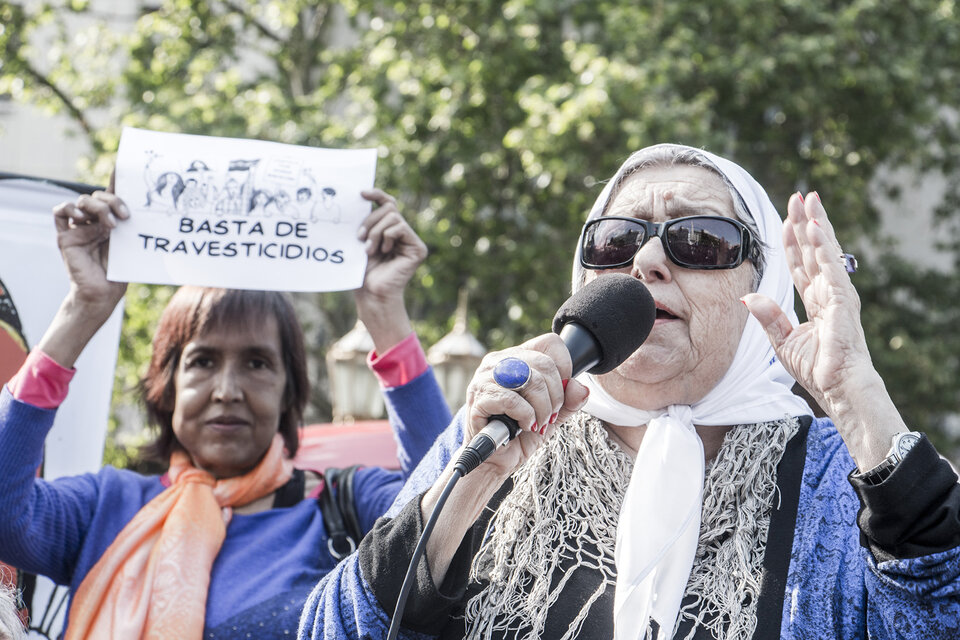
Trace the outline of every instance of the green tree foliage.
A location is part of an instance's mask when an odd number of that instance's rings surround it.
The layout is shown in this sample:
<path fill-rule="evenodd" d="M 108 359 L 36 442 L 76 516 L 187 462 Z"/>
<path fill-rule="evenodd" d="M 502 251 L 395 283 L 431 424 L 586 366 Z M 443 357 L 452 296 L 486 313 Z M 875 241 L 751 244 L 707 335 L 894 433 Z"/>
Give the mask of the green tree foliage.
<path fill-rule="evenodd" d="M 85 168 L 91 180 L 107 176 L 121 125 L 335 147 L 379 147 L 378 185 L 399 194 L 411 219 L 432 250 L 410 294 L 412 312 L 428 345 L 449 329 L 457 290 L 470 289 L 472 328 L 489 347 L 501 347 L 547 330 L 553 312 L 568 292 L 571 255 L 584 215 L 606 179 L 632 150 L 656 142 L 676 140 L 733 157 L 752 172 L 781 207 L 794 190 L 818 189 L 847 249 L 866 252 L 857 279 L 871 351 L 908 423 L 932 432 L 947 445 L 946 419 L 960 407 L 960 347 L 956 333 L 960 287 L 956 275 L 926 271 L 892 256 L 890 240 L 881 236 L 875 204 L 891 199 L 909 216 L 912 207 L 876 178 L 883 167 L 905 166 L 945 174 L 949 185 L 938 232 L 956 255 L 956 205 L 960 200 L 960 129 L 955 105 L 960 104 L 960 31 L 955 0 L 851 1 L 758 0 L 615 2 L 599 0 L 450 0 L 445 2 L 383 1 L 165 0 L 153 3 L 122 33 L 92 22 L 81 39 L 59 26 L 84 10 L 83 3 L 25 10 L 15 3 L 0 2 L 1 90 L 74 116 L 87 132 L 95 152 Z M 348 298 L 328 295 L 316 300 L 323 313 L 318 342 L 345 332 L 353 318 Z M 44 68 L 30 68 L 32 38 L 41 32 L 54 35 Z M 124 332 L 131 345 L 144 336 L 138 324 Z"/>

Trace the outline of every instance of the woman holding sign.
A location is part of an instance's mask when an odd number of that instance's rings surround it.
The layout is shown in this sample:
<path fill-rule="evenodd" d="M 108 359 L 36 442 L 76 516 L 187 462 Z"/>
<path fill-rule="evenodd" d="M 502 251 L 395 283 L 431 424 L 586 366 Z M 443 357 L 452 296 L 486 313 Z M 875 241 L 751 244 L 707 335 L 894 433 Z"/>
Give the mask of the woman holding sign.
<path fill-rule="evenodd" d="M 318 500 L 320 476 L 292 468 L 302 414 L 309 393 L 302 333 L 287 297 L 282 293 L 183 287 L 172 297 L 160 320 L 142 390 L 148 413 L 161 432 L 151 450 L 170 462 L 165 475 L 149 477 L 107 466 L 98 473 L 47 482 L 33 477 L 57 407 L 64 399 L 77 357 L 123 296 L 127 285 L 106 280 L 106 251 L 111 229 L 129 218 L 128 208 L 110 189 L 55 208 L 58 240 L 72 286 L 45 335 L 0 398 L 0 560 L 71 586 L 72 598 L 67 614 L 66 638 L 135 638 L 293 637 L 301 607 L 312 586 L 337 563 Z M 381 374 L 390 404 L 412 406 L 421 418 L 415 429 L 396 429 L 402 473 L 373 468 L 358 470 L 353 480 L 356 517 L 363 532 L 389 506 L 403 482 L 451 416 L 428 368 L 403 306 L 404 286 L 426 255 L 426 248 L 399 213 L 394 199 L 378 189 L 362 194 L 376 206 L 359 231 L 369 257 L 364 286 L 356 292 L 357 313 L 372 333 L 377 351 L 372 366 Z"/>

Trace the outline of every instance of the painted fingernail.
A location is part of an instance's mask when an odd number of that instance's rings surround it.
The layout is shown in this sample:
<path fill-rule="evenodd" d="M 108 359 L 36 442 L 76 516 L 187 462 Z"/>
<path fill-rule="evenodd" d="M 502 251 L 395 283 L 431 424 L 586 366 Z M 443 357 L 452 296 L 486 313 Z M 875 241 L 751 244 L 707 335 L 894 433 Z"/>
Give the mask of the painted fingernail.
<path fill-rule="evenodd" d="M 819 221 L 817 219 L 813 218 L 811 218 L 811 221 L 816 225 L 819 227 L 820 225 Z"/>
<path fill-rule="evenodd" d="M 569 382 L 569 379 L 562 379 L 562 387 L 565 391 Z"/>
<path fill-rule="evenodd" d="M 536 421 L 534 419 L 534 421 L 529 428 L 531 432 L 534 432 L 538 431 L 539 427 Z"/>
<path fill-rule="evenodd" d="M 802 204 L 804 201 L 804 199 L 802 193 L 799 191 L 797 191 L 796 194 L 801 202 Z"/>
<path fill-rule="evenodd" d="M 548 422 L 551 424 L 555 423 L 556 420 L 558 416 L 558 412 L 554 412 L 550 417 Z"/>
<path fill-rule="evenodd" d="M 544 434 L 548 425 L 546 424 L 540 428 L 539 434 L 542 435 Z"/>
<path fill-rule="evenodd" d="M 817 199 L 819 203 L 820 201 L 822 205 L 822 203 L 819 195 L 817 191 L 812 192 Z"/>
<path fill-rule="evenodd" d="M 745 305 L 743 306 L 747 306 L 747 304 L 743 296 L 739 300 Z"/>

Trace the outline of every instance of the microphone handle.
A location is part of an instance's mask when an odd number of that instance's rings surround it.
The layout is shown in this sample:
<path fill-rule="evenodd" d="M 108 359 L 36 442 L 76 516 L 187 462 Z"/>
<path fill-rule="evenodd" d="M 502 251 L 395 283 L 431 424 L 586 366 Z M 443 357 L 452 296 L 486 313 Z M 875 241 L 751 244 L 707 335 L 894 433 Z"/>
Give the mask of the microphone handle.
<path fill-rule="evenodd" d="M 488 423 L 471 441 L 458 460 L 457 466 L 461 471 L 461 475 L 465 475 L 477 467 L 502 445 L 511 440 L 519 433 L 520 427 L 516 420 L 504 414 L 490 416 Z"/>
<path fill-rule="evenodd" d="M 582 373 L 592 368 L 601 361 L 602 351 L 596 339 L 590 331 L 572 320 L 562 327 L 559 334 L 570 355 L 572 363 L 572 377 L 576 377 Z"/>
<path fill-rule="evenodd" d="M 488 423 L 473 439 L 457 461 L 457 466 L 464 476 L 477 467 L 500 447 L 515 437 L 519 432 L 519 425 L 514 419 L 504 414 L 491 416 Z M 574 322 L 570 322 L 563 326 L 559 334 L 570 354 L 573 366 L 572 378 L 595 366 L 601 359 L 600 345 L 590 331 Z"/>

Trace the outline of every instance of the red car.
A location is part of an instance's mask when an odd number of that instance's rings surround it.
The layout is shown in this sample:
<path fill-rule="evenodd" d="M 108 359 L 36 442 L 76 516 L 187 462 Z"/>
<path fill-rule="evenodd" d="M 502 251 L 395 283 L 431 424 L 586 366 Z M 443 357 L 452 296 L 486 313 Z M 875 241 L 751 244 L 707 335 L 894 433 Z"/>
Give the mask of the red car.
<path fill-rule="evenodd" d="M 394 469 L 400 468 L 396 453 L 396 444 L 388 420 L 371 420 L 340 424 L 325 423 L 305 426 L 301 432 L 301 443 L 295 459 L 296 466 L 319 471 L 332 467 L 343 468 L 356 464 Z"/>

